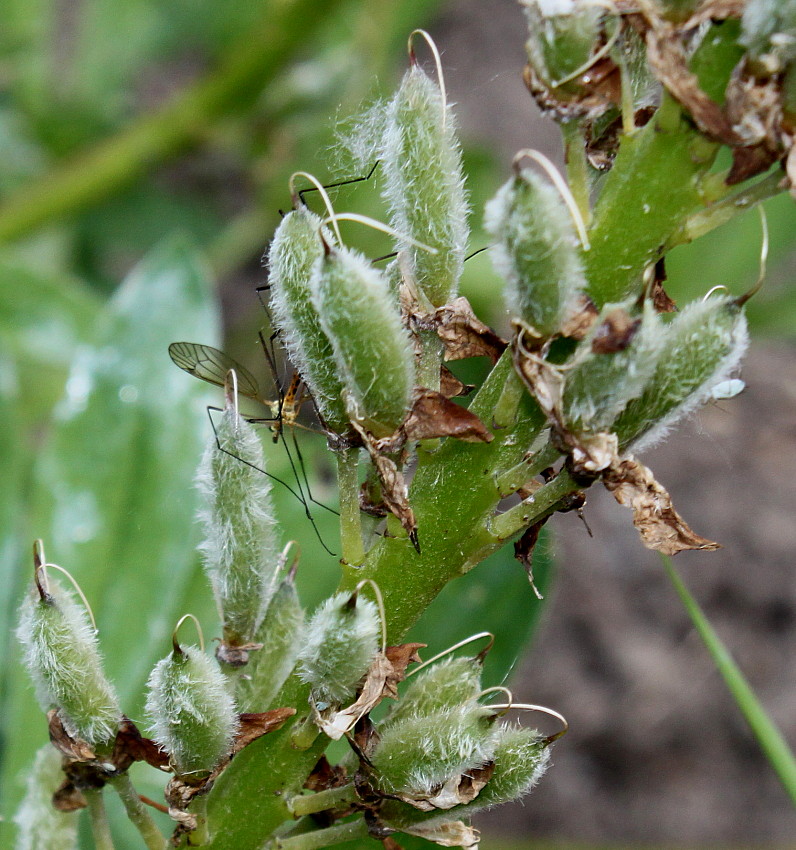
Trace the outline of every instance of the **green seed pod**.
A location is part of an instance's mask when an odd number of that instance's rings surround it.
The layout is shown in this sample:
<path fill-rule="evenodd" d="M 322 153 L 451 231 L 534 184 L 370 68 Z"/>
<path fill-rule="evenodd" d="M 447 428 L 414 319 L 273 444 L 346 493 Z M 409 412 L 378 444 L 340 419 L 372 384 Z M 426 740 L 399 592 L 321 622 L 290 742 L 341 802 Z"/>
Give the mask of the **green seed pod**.
<path fill-rule="evenodd" d="M 115 738 L 122 715 L 116 692 L 104 675 L 95 631 L 84 608 L 54 582 L 50 582 L 48 589 L 38 586 L 22 603 L 17 636 L 23 648 L 23 660 L 36 687 L 38 701 L 44 710 L 56 707 L 66 730 L 72 737 L 81 738 L 94 747 L 108 747 Z"/>
<path fill-rule="evenodd" d="M 434 254 L 399 240 L 396 248 L 407 253 L 412 274 L 419 289 L 433 306 L 441 306 L 456 296 L 461 275 L 468 236 L 468 206 L 463 174 L 461 151 L 456 135 L 453 115 L 438 84 L 414 63 L 406 73 L 396 94 L 388 105 L 381 157 L 384 177 L 384 196 L 389 206 L 392 226 L 397 232 L 436 249 Z"/>
<path fill-rule="evenodd" d="M 210 773 L 230 751 L 238 726 L 238 718 L 233 700 L 227 690 L 225 679 L 216 661 L 194 646 L 181 647 L 175 644 L 174 651 L 155 665 L 147 684 L 146 712 L 150 720 L 156 742 L 166 750 L 178 775 Z"/>
<path fill-rule="evenodd" d="M 742 19 L 742 33 L 740 41 L 749 51 L 759 73 L 770 75 L 778 74 L 796 59 L 796 0 L 750 0 L 745 4 Z"/>
<path fill-rule="evenodd" d="M 480 681 L 482 670 L 482 663 L 473 657 L 448 657 L 413 676 L 406 691 L 385 720 L 380 726 L 380 730 L 394 723 L 410 717 L 422 717 L 439 712 L 452 709 L 474 701 L 479 695 L 481 690 Z"/>
<path fill-rule="evenodd" d="M 489 781 L 477 797 L 468 807 L 472 811 L 516 800 L 530 792 L 545 772 L 550 760 L 550 747 L 543 736 L 533 729 L 504 725 L 497 733 L 493 759 L 494 763 L 494 771 Z"/>
<path fill-rule="evenodd" d="M 674 317 L 662 336 L 662 343 L 655 370 L 642 394 L 629 403 L 614 425 L 622 449 L 629 446 L 636 452 L 661 441 L 677 421 L 708 400 L 715 385 L 727 379 L 738 367 L 748 344 L 746 319 L 737 299 L 727 296 L 710 298 L 692 303 Z"/>
<path fill-rule="evenodd" d="M 521 0 L 529 26 L 529 38 L 525 45 L 529 62 L 540 82 L 548 87 L 558 88 L 561 93 L 577 93 L 581 87 L 575 79 L 556 87 L 558 81 L 566 79 L 588 63 L 595 49 L 599 45 L 601 6 L 588 0 Z"/>
<path fill-rule="evenodd" d="M 345 248 L 328 250 L 315 264 L 311 280 L 313 302 L 320 317 L 322 326 L 332 344 L 336 364 L 343 381 L 349 417 L 359 422 L 376 437 L 390 436 L 403 421 L 409 408 L 414 382 L 414 355 L 386 280 L 361 254 Z"/>
<path fill-rule="evenodd" d="M 469 703 L 453 709 L 416 717 L 408 717 L 387 727 L 370 758 L 377 775 L 376 781 L 380 789 L 387 793 L 417 796 L 429 795 L 441 784 L 469 769 L 482 766 L 492 758 L 495 744 L 494 711 L 477 703 Z"/>
<path fill-rule="evenodd" d="M 580 345 L 566 374 L 562 403 L 565 425 L 575 433 L 596 433 L 610 430 L 616 418 L 631 400 L 641 395 L 655 370 L 662 351 L 663 329 L 651 303 L 647 302 L 641 316 L 637 316 L 631 306 L 607 305 L 588 336 Z"/>
<path fill-rule="evenodd" d="M 327 705 L 343 705 L 353 699 L 360 681 L 367 671 L 378 648 L 381 631 L 380 617 L 377 606 L 371 601 L 356 594 L 340 593 L 326 600 L 313 615 L 306 627 L 303 642 L 298 655 L 298 673 L 301 679 L 311 685 L 317 707 L 323 708 Z"/>
<path fill-rule="evenodd" d="M 270 479 L 260 471 L 264 468 L 262 445 L 254 428 L 239 415 L 233 404 L 228 404 L 216 429 L 217 433 L 209 442 L 195 480 L 204 502 L 199 514 L 206 536 L 200 547 L 222 619 L 225 645 L 236 646 L 250 642 L 273 592 L 279 558 L 276 536 L 276 525 L 271 498 Z"/>
<path fill-rule="evenodd" d="M 321 416 L 331 430 L 341 432 L 347 430 L 348 422 L 344 401 L 343 386 L 335 366 L 331 343 L 323 330 L 311 297 L 309 283 L 313 265 L 323 253 L 323 244 L 319 236 L 322 219 L 303 207 L 284 216 L 275 234 L 268 253 L 270 300 L 275 326 L 281 333 L 281 337 L 291 361 L 306 383 Z"/>
<path fill-rule="evenodd" d="M 293 579 L 289 578 L 281 583 L 270 602 L 264 618 L 255 635 L 255 642 L 263 646 L 259 649 L 251 652 L 249 662 L 244 672 L 246 677 L 239 682 L 238 700 L 242 710 L 249 712 L 259 712 L 267 710 L 284 682 L 294 667 L 297 659 L 304 618 Z"/>
<path fill-rule="evenodd" d="M 18 828 L 15 850 L 77 850 L 78 813 L 58 811 L 53 805 L 53 795 L 64 780 L 61 755 L 49 742 L 37 751 L 32 767 L 28 771 L 25 795 L 13 819 Z"/>
<path fill-rule="evenodd" d="M 580 253 L 580 245 L 571 216 L 558 191 L 547 181 L 530 169 L 524 169 L 499 189 L 497 195 L 485 206 L 485 228 L 495 241 L 491 254 L 495 268 L 506 280 L 505 301 L 510 314 L 520 319 L 542 337 L 550 337 L 559 331 L 568 314 L 577 305 L 577 296 L 585 290 L 586 283 Z"/>

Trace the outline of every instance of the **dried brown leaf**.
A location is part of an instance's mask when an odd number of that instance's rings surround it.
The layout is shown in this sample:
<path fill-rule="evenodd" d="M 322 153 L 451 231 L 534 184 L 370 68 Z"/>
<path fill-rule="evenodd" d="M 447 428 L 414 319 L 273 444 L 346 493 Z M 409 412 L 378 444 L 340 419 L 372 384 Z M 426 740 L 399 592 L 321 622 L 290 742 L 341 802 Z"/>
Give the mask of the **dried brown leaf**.
<path fill-rule="evenodd" d="M 612 492 L 618 503 L 630 507 L 633 511 L 633 521 L 646 547 L 672 556 L 680 551 L 693 549 L 704 550 L 713 550 L 720 548 L 719 544 L 696 535 L 674 509 L 668 492 L 657 482 L 649 469 L 633 458 L 616 459 L 603 475 L 603 481 L 607 489 Z"/>
<path fill-rule="evenodd" d="M 115 741 L 111 760 L 116 766 L 118 770 L 126 770 L 135 761 L 143 761 L 159 770 L 168 768 L 169 755 L 156 743 L 150 739 L 143 737 L 134 723 L 125 717 L 121 724 Z"/>
<path fill-rule="evenodd" d="M 304 785 L 304 788 L 314 792 L 326 790 L 347 784 L 347 773 L 344 767 L 338 765 L 332 766 L 324 754 L 316 764 Z"/>
<path fill-rule="evenodd" d="M 594 354 L 612 354 L 625 350 L 631 343 L 641 325 L 641 319 L 632 317 L 622 308 L 616 308 L 608 313 L 592 335 L 591 349 Z"/>
<path fill-rule="evenodd" d="M 244 713 L 239 715 L 239 727 L 232 750 L 232 755 L 236 754 L 255 740 L 263 735 L 281 728 L 287 719 L 296 714 L 296 709 L 292 707 L 285 707 L 258 713 Z"/>
<path fill-rule="evenodd" d="M 562 323 L 560 331 L 562 336 L 579 340 L 585 337 L 599 315 L 597 307 L 588 295 L 580 294 L 577 299 L 575 306 L 569 312 Z"/>
<path fill-rule="evenodd" d="M 91 746 L 84 740 L 70 736 L 64 727 L 57 709 L 52 709 L 47 713 L 49 737 L 55 748 L 70 760 L 87 762 L 96 760 L 96 754 Z"/>
<path fill-rule="evenodd" d="M 403 850 L 402 846 L 390 836 L 388 836 L 381 839 L 383 844 L 384 850 Z"/>
<path fill-rule="evenodd" d="M 475 385 L 465 384 L 458 379 L 446 366 L 442 365 L 440 371 L 440 390 L 447 398 L 462 397 L 467 396 L 475 389 Z"/>
<path fill-rule="evenodd" d="M 357 724 L 359 720 L 367 714 L 385 698 L 398 699 L 397 684 L 405 678 L 407 665 L 412 662 L 420 662 L 417 650 L 426 644 L 408 643 L 400 645 L 388 647 L 385 652 L 377 652 L 365 677 L 356 701 L 345 709 L 327 709 L 318 713 L 316 721 L 324 733 L 334 740 L 338 740 Z"/>
<path fill-rule="evenodd" d="M 651 296 L 653 305 L 657 313 L 665 313 L 676 312 L 678 308 L 675 303 L 666 292 L 663 285 L 668 278 L 665 267 L 665 257 L 661 257 L 655 264 L 654 273 L 654 278 L 651 291 Z"/>
<path fill-rule="evenodd" d="M 538 522 L 528 527 L 520 538 L 514 545 L 514 553 L 515 557 L 525 569 L 530 585 L 538 599 L 543 599 L 542 595 L 536 586 L 534 579 L 532 557 L 533 551 L 537 543 L 542 528 L 551 515 L 544 518 Z"/>
<path fill-rule="evenodd" d="M 87 802 L 83 794 L 74 785 L 71 780 L 66 779 L 53 794 L 52 801 L 53 806 L 57 811 L 66 812 L 73 812 L 87 807 Z"/>
<path fill-rule="evenodd" d="M 418 388 L 415 392 L 412 408 L 401 428 L 407 440 L 419 440 L 450 436 L 468 442 L 491 442 L 493 435 L 476 415 L 465 408 L 449 400 L 444 394 L 428 389 Z"/>
<path fill-rule="evenodd" d="M 743 143 L 720 106 L 700 88 L 698 78 L 688 67 L 688 57 L 678 28 L 656 18 L 651 21 L 646 36 L 648 61 L 656 76 L 678 102 L 685 107 L 700 130 L 713 139 L 735 146 Z"/>
<path fill-rule="evenodd" d="M 512 355 L 515 369 L 528 390 L 536 399 L 550 422 L 557 427 L 561 427 L 563 422 L 561 404 L 564 382 L 564 378 L 560 369 L 528 350 L 523 341 L 524 331 L 517 327 L 512 343 Z"/>
<path fill-rule="evenodd" d="M 462 850 L 473 850 L 480 844 L 480 834 L 478 830 L 465 824 L 461 821 L 447 821 L 442 823 L 420 824 L 409 827 L 402 827 L 401 831 L 414 836 L 423 838 L 440 846 L 464 848 Z"/>
<path fill-rule="evenodd" d="M 477 356 L 486 356 L 495 364 L 508 344 L 488 326 L 477 318 L 466 298 L 458 297 L 452 302 L 437 309 L 432 316 L 437 333 L 445 346 L 444 360 L 448 361 Z"/>

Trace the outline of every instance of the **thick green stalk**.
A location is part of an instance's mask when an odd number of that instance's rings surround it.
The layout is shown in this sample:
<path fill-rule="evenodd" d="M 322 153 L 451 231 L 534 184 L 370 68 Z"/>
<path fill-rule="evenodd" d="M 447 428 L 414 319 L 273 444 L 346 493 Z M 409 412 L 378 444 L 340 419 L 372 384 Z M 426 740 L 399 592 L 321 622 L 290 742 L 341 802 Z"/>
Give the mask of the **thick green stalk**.
<path fill-rule="evenodd" d="M 315 850 L 358 839 L 364 839 L 368 837 L 368 828 L 366 822 L 360 817 L 359 819 L 295 836 L 278 839 L 271 843 L 265 845 L 264 850 Z"/>
<path fill-rule="evenodd" d="M 190 87 L 153 114 L 142 116 L 130 126 L 21 189 L 0 205 L 0 242 L 13 240 L 51 221 L 77 212 L 107 197 L 160 162 L 200 140 L 215 119 L 232 111 L 247 108 L 286 64 L 290 55 L 305 44 L 313 29 L 323 24 L 342 1 L 336 0 L 323 4 L 322 10 L 311 0 L 293 0 L 289 2 L 268 2 L 259 28 L 246 33 L 242 39 L 231 47 L 225 61 L 214 73 Z"/>
<path fill-rule="evenodd" d="M 303 816 L 333 809 L 344 808 L 356 801 L 358 797 L 355 786 L 351 784 L 311 794 L 299 794 L 290 801 L 290 807 L 296 817 Z"/>
<path fill-rule="evenodd" d="M 666 94 L 661 106 L 653 119 L 640 131 L 622 138 L 615 162 L 605 181 L 594 211 L 590 232 L 591 250 L 584 255 L 590 294 L 599 305 L 620 300 L 634 290 L 645 267 L 659 258 L 665 246 L 687 218 L 703 208 L 704 200 L 700 191 L 700 182 L 714 161 L 720 145 L 708 141 L 683 114 L 677 103 Z M 729 21 L 713 27 L 694 56 L 691 65 L 705 91 L 716 100 L 720 99 L 732 71 L 742 52 L 737 43 L 739 31 L 737 22 Z"/>
<path fill-rule="evenodd" d="M 124 773 L 117 777 L 110 779 L 109 784 L 113 786 L 122 801 L 129 818 L 140 834 L 148 850 L 164 850 L 167 846 L 167 839 L 159 830 L 149 812 L 137 793 L 128 774 Z"/>
<path fill-rule="evenodd" d="M 114 850 L 114 847 L 104 801 L 102 789 L 84 789 L 83 794 L 86 800 L 95 850 Z"/>
<path fill-rule="evenodd" d="M 340 507 L 340 531 L 343 562 L 357 567 L 363 562 L 365 555 L 363 544 L 359 500 L 359 487 L 358 470 L 359 448 L 342 449 L 336 454 Z"/>

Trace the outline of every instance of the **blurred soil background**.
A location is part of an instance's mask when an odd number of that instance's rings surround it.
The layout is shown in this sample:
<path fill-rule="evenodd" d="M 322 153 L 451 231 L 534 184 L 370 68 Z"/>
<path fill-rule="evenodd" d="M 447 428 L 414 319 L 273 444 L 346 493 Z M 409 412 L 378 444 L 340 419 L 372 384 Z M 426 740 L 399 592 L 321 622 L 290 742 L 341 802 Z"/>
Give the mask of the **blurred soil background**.
<path fill-rule="evenodd" d="M 485 850 L 538 846 L 796 847 L 796 816 L 692 628 L 655 555 L 642 548 L 627 511 L 594 487 L 584 513 L 593 537 L 575 514 L 557 516 L 552 523 L 558 574 L 530 653 L 518 661 L 513 685 L 518 698 L 551 706 L 568 716 L 571 732 L 555 746 L 552 769 L 523 805 L 500 808 L 481 817 Z M 403 69 L 405 34 L 415 25 L 426 25 L 440 45 L 450 99 L 455 103 L 474 184 L 474 225 L 478 225 L 483 202 L 506 176 L 512 155 L 523 146 L 541 149 L 560 162 L 559 130 L 539 115 L 521 81 L 526 23 L 514 0 L 450 0 L 430 17 L 431 3 L 401 1 L 362 6 L 357 20 L 343 19 L 321 50 L 290 69 L 245 120 L 234 116 L 207 129 L 180 158 L 158 165 L 139 183 L 74 214 L 68 234 L 47 227 L 13 257 L 47 271 L 58 261 L 104 296 L 158 239 L 181 227 L 204 246 L 220 282 L 226 348 L 251 364 L 254 333 L 263 320 L 252 290 L 264 282 L 261 252 L 278 219 L 277 206 L 289 204 L 285 178 L 292 171 L 304 167 L 324 178 L 331 134 L 316 131 L 320 120 L 330 125 L 339 90 L 343 115 L 364 99 L 374 78 L 391 87 Z M 792 201 L 777 198 L 771 229 L 786 248 L 773 258 L 765 290 L 750 304 L 754 338 L 743 375 L 749 387 L 736 399 L 711 405 L 644 457 L 695 531 L 724 545 L 717 553 L 682 553 L 674 562 L 792 747 L 796 744 L 796 571 L 794 563 L 796 484 L 796 295 L 796 217 Z M 44 99 L 30 130 L 54 161 L 117 130 L 205 72 L 233 40 L 231 19 L 166 35 L 137 25 L 137 16 L 156 12 L 142 1 L 108 3 L 105 25 L 131 36 L 81 55 L 76 23 L 85 9 L 102 3 L 54 3 L 64 114 Z M 672 256 L 670 295 L 684 303 L 719 282 L 739 293 L 756 280 L 760 222 L 753 213 L 732 227 Z M 0 147 L 13 174 L 0 189 L 16 189 L 51 164 L 35 147 L 20 149 L 19 128 L 0 109 Z M 64 118 L 81 62 L 133 74 L 134 85 L 119 83 L 107 103 L 85 86 L 80 112 Z M 489 260 L 482 254 L 468 264 L 465 292 L 485 321 L 500 321 Z M 36 381 L 48 390 L 29 415 L 36 440 L 44 430 L 44 413 L 62 390 L 63 375 L 52 381 L 36 362 Z M 154 36 L 198 45 L 145 65 L 139 41 Z M 14 79 L 15 49 L 25 51 L 24 38 L 39 39 L 38 8 L 30 6 L 31 26 L 0 64 L 0 82 Z M 366 53 L 388 21 L 394 28 L 390 49 L 375 57 Z M 332 589 L 335 577 L 327 575 L 311 585 L 316 598 Z M 256 20 L 255 3 L 235 2 L 234 7 Z M 372 79 L 358 80 L 358 52 Z M 114 74 L 96 74 L 104 86 L 115 86 Z M 168 0 L 163 7 L 189 7 L 181 0 Z M 62 368 L 72 350 L 61 344 Z"/>

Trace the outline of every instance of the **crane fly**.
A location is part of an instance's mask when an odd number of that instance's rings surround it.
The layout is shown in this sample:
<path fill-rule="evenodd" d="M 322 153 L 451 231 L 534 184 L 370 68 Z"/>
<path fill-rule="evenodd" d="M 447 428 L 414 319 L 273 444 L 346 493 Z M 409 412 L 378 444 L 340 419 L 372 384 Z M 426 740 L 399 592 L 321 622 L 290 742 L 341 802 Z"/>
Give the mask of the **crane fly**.
<path fill-rule="evenodd" d="M 304 385 L 298 373 L 294 373 L 286 391 L 282 391 L 279 380 L 273 377 L 278 396 L 276 400 L 267 399 L 260 390 L 258 382 L 247 368 L 219 349 L 204 344 L 188 342 L 176 342 L 169 345 L 168 351 L 173 363 L 192 376 L 219 387 L 226 388 L 228 371 L 234 370 L 236 374 L 238 394 L 258 402 L 271 412 L 272 417 L 248 419 L 253 423 L 269 423 L 275 444 L 281 437 L 296 484 L 295 488 L 283 480 L 262 469 L 256 469 L 283 486 L 300 501 L 320 543 L 329 554 L 335 554 L 325 545 L 307 504 L 308 500 L 322 508 L 336 514 L 337 512 L 312 497 L 302 454 L 293 433 L 292 437 L 301 475 L 300 476 L 290 448 L 285 438 L 284 427 L 305 427 L 296 421 L 302 405 L 307 398 Z M 275 359 L 269 350 L 262 333 L 259 337 L 272 373 L 276 377 Z M 215 434 L 216 430 L 210 411 L 219 408 L 208 408 L 208 414 Z M 301 476 L 305 479 L 302 485 Z"/>

